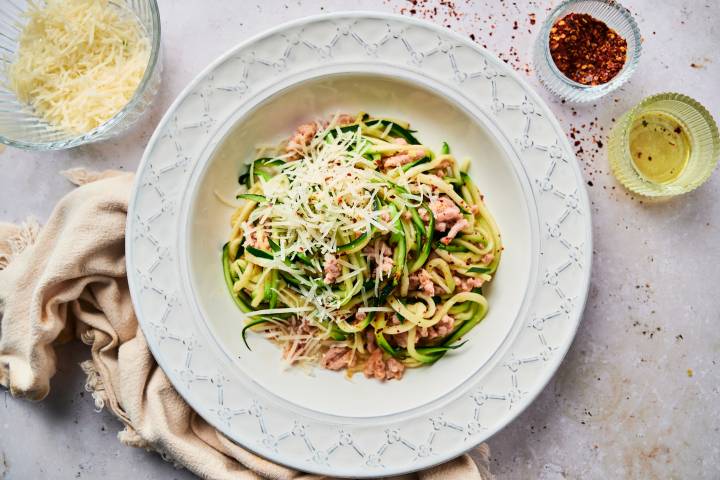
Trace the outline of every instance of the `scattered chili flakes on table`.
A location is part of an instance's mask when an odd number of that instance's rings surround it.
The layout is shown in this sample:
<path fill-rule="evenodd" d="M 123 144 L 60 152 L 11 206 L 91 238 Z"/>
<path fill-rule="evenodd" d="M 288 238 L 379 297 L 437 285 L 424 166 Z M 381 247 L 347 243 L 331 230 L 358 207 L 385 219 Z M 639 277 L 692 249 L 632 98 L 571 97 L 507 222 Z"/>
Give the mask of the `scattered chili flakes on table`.
<path fill-rule="evenodd" d="M 594 86 L 607 83 L 619 73 L 625 63 L 627 52 L 627 41 L 603 22 L 588 14 L 570 13 L 556 22 L 550 30 L 549 41 L 550 52 L 554 62 L 560 71 L 570 79 L 582 84 Z"/>

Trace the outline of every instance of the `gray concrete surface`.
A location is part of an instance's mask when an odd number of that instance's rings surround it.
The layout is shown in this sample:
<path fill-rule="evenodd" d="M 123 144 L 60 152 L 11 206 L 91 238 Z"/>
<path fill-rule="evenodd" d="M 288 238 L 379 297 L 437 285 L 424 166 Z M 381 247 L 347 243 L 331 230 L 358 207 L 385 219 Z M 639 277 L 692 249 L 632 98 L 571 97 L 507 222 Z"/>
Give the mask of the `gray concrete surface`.
<path fill-rule="evenodd" d="M 6 149 L 0 156 L 0 219 L 18 221 L 31 214 L 44 220 L 57 200 L 72 187 L 56 172 L 71 167 L 134 169 L 157 122 L 174 97 L 205 65 L 231 46 L 270 26 L 305 15 L 348 9 L 373 9 L 419 16 L 451 27 L 483 44 L 517 68 L 548 100 L 578 148 L 578 160 L 585 173 L 593 209 L 594 261 L 591 291 L 584 318 L 574 345 L 554 379 L 526 412 L 490 440 L 493 470 L 499 479 L 636 478 L 720 479 L 720 293 L 720 173 L 694 193 L 663 203 L 642 201 L 623 190 L 609 173 L 604 139 L 615 118 L 642 98 L 658 91 L 680 91 L 703 102 L 717 119 L 720 115 L 720 3 L 710 0 L 625 0 L 637 19 L 645 39 L 640 67 L 626 88 L 592 105 L 573 108 L 550 97 L 538 84 L 529 65 L 531 46 L 553 1 L 468 1 L 447 2 L 387 0 L 260 2 L 160 0 L 165 51 L 165 80 L 153 111 L 129 134 L 109 142 L 58 153 L 27 153 Z M 120 425 L 107 412 L 96 413 L 78 364 L 89 355 L 81 344 L 60 348 L 60 370 L 54 379 L 50 396 L 39 405 L 13 399 L 0 390 L 0 477 L 14 480 L 83 478 L 122 479 L 190 479 L 194 476 L 165 463 L 157 455 L 122 446 L 115 437 Z"/>

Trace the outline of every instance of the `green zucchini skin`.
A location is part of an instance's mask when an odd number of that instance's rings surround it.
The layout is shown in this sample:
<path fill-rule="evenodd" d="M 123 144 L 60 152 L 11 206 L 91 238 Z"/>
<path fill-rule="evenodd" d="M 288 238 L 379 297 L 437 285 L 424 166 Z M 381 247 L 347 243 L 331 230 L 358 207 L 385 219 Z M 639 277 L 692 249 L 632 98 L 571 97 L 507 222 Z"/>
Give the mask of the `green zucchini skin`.
<path fill-rule="evenodd" d="M 381 329 L 375 331 L 375 337 L 377 345 L 384 351 L 389 354 L 393 357 L 399 358 L 400 356 L 399 352 L 394 349 L 388 342 L 384 336 Z"/>
<path fill-rule="evenodd" d="M 394 287 L 398 285 L 405 263 L 407 255 L 407 242 L 405 236 L 404 229 L 399 214 L 400 208 L 392 202 L 390 205 L 391 212 L 391 216 L 398 216 L 393 226 L 393 232 L 390 237 L 390 241 L 395 244 L 396 247 L 393 253 L 393 266 L 391 272 L 391 283 Z"/>
<path fill-rule="evenodd" d="M 403 138 L 409 145 L 419 145 L 421 144 L 413 134 L 415 132 L 407 129 L 387 119 L 374 119 L 365 121 L 365 126 L 369 127 L 369 128 L 381 125 L 385 127 L 392 125 L 388 134 L 397 138 Z M 334 129 L 344 133 L 347 132 L 357 131 L 357 129 L 361 127 L 361 124 L 355 123 L 356 124 L 347 125 Z M 327 134 L 332 135 L 332 131 Z"/>
<path fill-rule="evenodd" d="M 247 313 L 253 310 L 248 301 L 242 297 L 242 292 L 235 293 L 233 289 L 234 281 L 232 277 L 232 271 L 230 267 L 229 248 L 229 241 L 223 246 L 222 255 L 222 259 L 224 278 L 229 291 L 235 303 L 242 312 Z"/>
<path fill-rule="evenodd" d="M 435 218 L 433 212 L 425 202 L 422 206 L 428 214 L 429 218 L 428 224 L 425 228 L 425 235 L 423 239 L 423 244 L 420 255 L 418 257 L 409 268 L 409 272 L 413 273 L 423 267 L 427 260 L 432 250 L 432 240 L 435 227 Z M 418 213 L 418 218 L 422 225 L 422 220 L 420 219 Z"/>
<path fill-rule="evenodd" d="M 444 244 L 440 242 L 438 242 L 433 246 L 437 249 L 446 250 L 444 251 L 453 252 L 467 252 L 469 251 L 466 247 L 462 246 L 455 245 L 451 243 L 447 245 Z"/>
<path fill-rule="evenodd" d="M 392 125 L 389 134 L 395 137 L 403 138 L 411 145 L 420 145 L 420 142 L 411 134 L 416 132 L 404 128 L 389 120 L 383 119 L 377 119 L 375 120 L 371 120 L 366 122 L 367 127 L 371 127 L 377 125 L 378 123 L 386 127 L 389 125 Z"/>
<path fill-rule="evenodd" d="M 271 253 L 254 247 L 249 246 L 245 248 L 246 251 L 256 257 L 261 258 L 272 260 L 274 257 Z"/>
<path fill-rule="evenodd" d="M 427 163 L 430 161 L 430 157 L 425 156 L 425 157 L 405 165 L 401 167 L 404 172 L 406 172 L 411 168 L 421 164 Z"/>
<path fill-rule="evenodd" d="M 337 251 L 345 253 L 357 251 L 363 248 L 369 242 L 371 238 L 370 234 L 366 232 L 361 235 L 354 240 L 346 244 L 337 246 Z"/>
<path fill-rule="evenodd" d="M 486 267 L 480 267 L 474 266 L 470 268 L 467 271 L 471 273 L 491 273 L 494 269 Z"/>
<path fill-rule="evenodd" d="M 256 202 L 257 203 L 263 203 L 267 202 L 267 198 L 265 196 L 257 194 L 238 194 L 235 199 L 242 199 Z"/>
<path fill-rule="evenodd" d="M 268 171 L 267 169 L 277 166 L 285 164 L 284 160 L 278 158 L 262 157 L 252 162 L 248 167 L 247 171 L 238 176 L 238 183 L 245 186 L 249 189 L 254 185 L 256 176 L 262 177 L 267 182 L 272 176 L 272 171 Z"/>
<path fill-rule="evenodd" d="M 246 323 L 241 332 L 242 339 L 247 349 L 251 350 L 246 338 L 247 330 L 257 325 L 270 322 L 270 320 L 265 318 L 259 318 Z"/>
<path fill-rule="evenodd" d="M 287 272 L 281 271 L 280 276 L 288 283 L 296 286 L 300 286 L 300 282 Z"/>
<path fill-rule="evenodd" d="M 308 266 L 313 267 L 313 265 L 311 261 L 307 256 L 302 253 L 298 252 L 294 254 L 294 257 L 304 264 Z"/>

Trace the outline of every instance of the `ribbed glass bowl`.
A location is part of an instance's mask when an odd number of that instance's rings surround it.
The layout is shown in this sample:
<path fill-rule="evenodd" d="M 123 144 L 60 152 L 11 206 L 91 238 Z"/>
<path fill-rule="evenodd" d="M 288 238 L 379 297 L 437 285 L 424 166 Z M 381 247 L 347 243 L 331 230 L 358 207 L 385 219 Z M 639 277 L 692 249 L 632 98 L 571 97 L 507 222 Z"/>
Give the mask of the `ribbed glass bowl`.
<path fill-rule="evenodd" d="M 706 182 L 717 165 L 720 155 L 720 136 L 717 125 L 712 116 L 703 105 L 688 96 L 677 93 L 661 93 L 645 99 L 618 119 L 609 136 L 608 147 L 608 155 L 613 174 L 630 191 L 649 197 L 669 197 L 690 192 Z M 647 112 L 656 112 L 664 114 L 683 126 L 690 139 L 690 154 L 686 165 L 680 175 L 673 181 L 660 184 L 647 180 L 635 166 L 630 154 L 630 131 L 635 120 Z"/>
<path fill-rule="evenodd" d="M 110 4 L 121 5 L 136 15 L 150 41 L 151 49 L 148 64 L 143 77 L 136 91 L 126 106 L 105 122 L 89 132 L 80 135 L 67 132 L 47 122 L 38 116 L 29 105 L 20 101 L 8 86 L 7 69 L 16 57 L 23 25 L 28 21 L 24 13 L 29 10 L 30 2 L 23 0 L 5 0 L 0 3 L 0 142 L 18 148 L 29 150 L 56 150 L 69 148 L 109 138 L 123 132 L 136 122 L 149 107 L 159 87 L 162 72 L 159 11 L 156 0 L 111 0 Z M 35 4 L 42 4 L 36 0 Z"/>
<path fill-rule="evenodd" d="M 641 54 L 641 38 L 639 29 L 630 12 L 614 0 L 565 0 L 554 9 L 545 21 L 535 44 L 533 56 L 533 62 L 539 79 L 552 93 L 568 101 L 581 103 L 595 100 L 617 89 L 628 80 L 636 68 Z M 594 86 L 586 85 L 573 81 L 562 73 L 555 64 L 550 53 L 549 38 L 551 28 L 561 18 L 572 13 L 579 13 L 588 14 L 603 22 L 626 40 L 627 44 L 627 55 L 625 63 L 622 69 L 615 77 L 605 84 Z"/>

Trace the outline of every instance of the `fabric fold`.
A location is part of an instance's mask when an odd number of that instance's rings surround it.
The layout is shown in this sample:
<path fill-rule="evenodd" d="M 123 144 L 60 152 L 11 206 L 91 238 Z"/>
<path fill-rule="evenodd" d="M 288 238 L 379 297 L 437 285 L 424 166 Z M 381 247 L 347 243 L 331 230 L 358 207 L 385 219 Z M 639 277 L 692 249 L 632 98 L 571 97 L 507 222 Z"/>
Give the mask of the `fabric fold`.
<path fill-rule="evenodd" d="M 79 187 L 59 201 L 44 228 L 32 221 L 19 226 L 0 222 L 0 384 L 8 388 L 13 396 L 42 401 L 49 393 L 50 381 L 56 370 L 55 345 L 75 338 L 90 346 L 91 359 L 80 365 L 87 376 L 86 388 L 92 393 L 97 409 L 109 408 L 125 427 L 117 436 L 125 445 L 157 451 L 166 459 L 186 468 L 202 478 L 222 480 L 255 479 L 318 479 L 323 477 L 304 474 L 266 460 L 236 445 L 195 413 L 175 390 L 167 377 L 154 360 L 135 316 L 127 283 L 124 246 L 125 225 L 133 174 L 110 171 L 98 173 L 75 169 L 62 173 Z M 482 445 L 477 452 L 480 467 L 467 455 L 420 473 L 403 477 L 425 479 L 490 479 L 487 447 Z"/>

